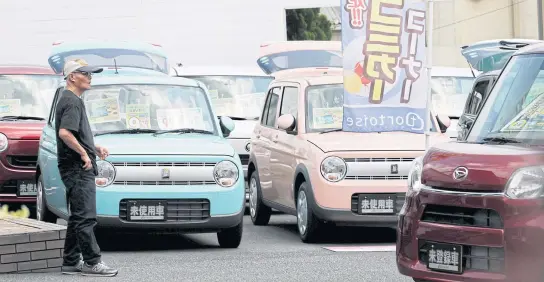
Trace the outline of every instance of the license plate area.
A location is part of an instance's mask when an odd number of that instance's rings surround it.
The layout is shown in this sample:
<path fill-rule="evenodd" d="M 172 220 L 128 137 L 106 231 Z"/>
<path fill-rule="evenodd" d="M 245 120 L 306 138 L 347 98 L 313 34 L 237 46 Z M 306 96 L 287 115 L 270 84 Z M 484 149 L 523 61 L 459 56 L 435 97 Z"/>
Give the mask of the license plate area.
<path fill-rule="evenodd" d="M 130 221 L 165 221 L 167 212 L 167 201 L 163 200 L 127 200 L 127 219 Z"/>
<path fill-rule="evenodd" d="M 358 214 L 367 214 L 388 215 L 392 215 L 396 213 L 396 194 L 358 194 Z"/>
<path fill-rule="evenodd" d="M 461 245 L 442 243 L 428 242 L 426 243 L 427 249 L 427 268 L 433 271 L 453 273 L 456 274 L 461 274 L 463 271 L 462 263 L 463 257 L 463 246 Z"/>
<path fill-rule="evenodd" d="M 18 197 L 26 197 L 30 196 L 33 197 L 37 195 L 37 186 L 35 181 L 33 180 L 18 180 L 17 182 L 16 193 Z"/>

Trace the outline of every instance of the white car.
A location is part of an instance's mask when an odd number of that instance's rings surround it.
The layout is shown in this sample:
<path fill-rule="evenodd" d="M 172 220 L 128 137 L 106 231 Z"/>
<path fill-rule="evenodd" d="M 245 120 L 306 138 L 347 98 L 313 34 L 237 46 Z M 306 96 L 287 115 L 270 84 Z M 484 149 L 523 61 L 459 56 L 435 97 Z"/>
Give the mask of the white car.
<path fill-rule="evenodd" d="M 177 77 L 183 77 L 197 80 L 205 84 L 209 91 L 211 100 L 215 111 L 218 116 L 229 116 L 235 123 L 235 130 L 227 137 L 239 155 L 243 166 L 245 178 L 247 179 L 247 167 L 249 159 L 250 143 L 249 143 L 253 130 L 259 119 L 264 102 L 266 92 L 273 77 L 265 74 L 257 66 L 253 67 L 227 66 L 177 66 L 172 68 L 171 75 Z M 246 182 L 246 200 L 248 196 L 247 189 L 247 180 Z"/>

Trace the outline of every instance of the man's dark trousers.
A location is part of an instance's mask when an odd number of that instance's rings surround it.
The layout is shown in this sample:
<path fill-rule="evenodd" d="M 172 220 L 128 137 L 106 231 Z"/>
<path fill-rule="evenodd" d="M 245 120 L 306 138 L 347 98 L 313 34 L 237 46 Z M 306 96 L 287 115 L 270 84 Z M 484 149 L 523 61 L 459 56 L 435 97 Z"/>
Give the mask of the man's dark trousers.
<path fill-rule="evenodd" d="M 83 259 L 87 264 L 92 265 L 99 263 L 101 260 L 100 250 L 94 233 L 94 229 L 97 224 L 96 215 L 96 194 L 95 175 L 92 169 L 87 171 L 82 168 L 80 169 L 61 169 L 60 171 L 62 180 L 66 188 L 67 203 L 71 213 L 69 217 L 65 241 L 64 254 L 64 265 L 75 265 L 80 259 L 80 253 L 83 257 Z"/>

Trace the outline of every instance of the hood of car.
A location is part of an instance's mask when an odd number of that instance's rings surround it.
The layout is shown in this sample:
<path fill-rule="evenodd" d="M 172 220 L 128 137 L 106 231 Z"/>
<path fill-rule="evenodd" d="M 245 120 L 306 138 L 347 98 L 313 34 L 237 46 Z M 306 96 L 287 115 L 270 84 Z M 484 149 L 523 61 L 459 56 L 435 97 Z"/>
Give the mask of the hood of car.
<path fill-rule="evenodd" d="M 347 132 L 339 131 L 341 132 L 317 133 L 306 134 L 306 139 L 313 144 L 325 152 L 340 151 L 425 151 L 425 134 L 419 134 L 400 132 L 372 133 L 363 133 Z M 447 135 L 439 134 L 433 134 L 429 137 L 431 145 L 442 142 L 447 142 L 451 140 Z"/>
<path fill-rule="evenodd" d="M 42 133 L 43 128 L 47 122 L 44 121 L 15 120 L 13 121 L 0 121 L 0 132 L 6 135 L 7 138 L 13 140 L 39 140 Z"/>
<path fill-rule="evenodd" d="M 170 133 L 153 136 L 153 134 L 118 134 L 100 135 L 95 137 L 95 144 L 108 148 L 111 155 L 188 155 L 227 156 L 234 156 L 234 149 L 226 139 L 218 136 L 190 133 L 186 134 Z"/>

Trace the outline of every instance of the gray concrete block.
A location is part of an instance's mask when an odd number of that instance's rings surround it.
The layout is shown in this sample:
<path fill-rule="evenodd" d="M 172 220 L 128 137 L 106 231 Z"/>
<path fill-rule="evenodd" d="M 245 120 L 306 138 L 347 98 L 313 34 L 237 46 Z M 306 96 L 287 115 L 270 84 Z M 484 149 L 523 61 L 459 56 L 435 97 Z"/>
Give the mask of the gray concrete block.
<path fill-rule="evenodd" d="M 47 268 L 47 260 L 38 260 L 36 261 L 20 262 L 16 265 L 18 265 L 18 271 L 32 270 L 36 269 L 40 269 Z"/>
<path fill-rule="evenodd" d="M 64 246 L 64 240 L 55 240 L 51 241 L 47 241 L 46 244 L 48 250 L 51 249 L 62 249 Z"/>
<path fill-rule="evenodd" d="M 9 264 L 0 264 L 0 273 L 7 273 L 16 272 L 17 270 L 17 265 L 16 263 L 13 263 Z"/>
<path fill-rule="evenodd" d="M 35 251 L 46 250 L 46 246 L 45 242 L 32 242 L 34 243 L 21 244 L 17 244 L 16 246 L 16 250 L 18 253 L 21 252 L 30 252 Z"/>
<path fill-rule="evenodd" d="M 60 257 L 60 249 L 52 249 L 54 250 L 40 251 L 36 251 L 31 253 L 31 259 L 34 260 L 48 259 L 52 258 L 56 258 Z"/>
<path fill-rule="evenodd" d="M 52 240 L 56 240 L 60 239 L 59 232 L 60 231 L 46 231 L 44 232 L 30 233 L 30 241 L 32 242 L 45 241 Z"/>
<path fill-rule="evenodd" d="M 3 245 L 5 246 L 0 246 L 0 255 L 7 254 L 9 254 L 16 253 L 15 246 L 16 245 Z"/>
<path fill-rule="evenodd" d="M 31 259 L 29 251 L 25 253 L 21 253 L 11 254 L 1 255 L 0 258 L 0 263 L 4 264 L 5 263 L 12 263 L 17 262 L 28 261 Z"/>
<path fill-rule="evenodd" d="M 30 242 L 29 235 L 30 234 L 15 234 L 11 235 L 0 235 L 0 246 L 3 245 L 18 244 L 22 243 L 26 243 Z"/>
<path fill-rule="evenodd" d="M 54 268 L 38 269 L 32 270 L 32 273 L 46 273 L 57 272 L 61 272 L 61 268 L 60 267 L 56 267 Z"/>
<path fill-rule="evenodd" d="M 59 233 L 60 239 L 65 239 L 66 237 L 66 230 L 60 230 Z"/>
<path fill-rule="evenodd" d="M 56 267 L 61 267 L 63 262 L 63 258 L 55 258 L 53 259 L 49 259 L 47 260 L 47 264 L 49 268 Z"/>

